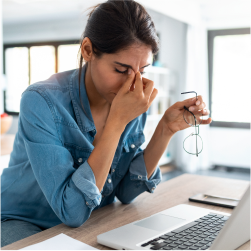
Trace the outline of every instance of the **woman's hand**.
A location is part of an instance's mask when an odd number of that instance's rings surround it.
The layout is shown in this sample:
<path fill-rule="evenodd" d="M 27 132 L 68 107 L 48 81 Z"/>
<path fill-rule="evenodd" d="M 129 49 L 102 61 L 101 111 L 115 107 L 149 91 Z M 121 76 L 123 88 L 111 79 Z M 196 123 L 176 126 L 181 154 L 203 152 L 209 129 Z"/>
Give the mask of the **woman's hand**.
<path fill-rule="evenodd" d="M 178 131 L 186 129 L 186 128 L 190 127 L 190 125 L 186 123 L 183 117 L 184 110 L 184 106 L 186 106 L 197 118 L 201 117 L 198 115 L 203 114 L 203 116 L 209 115 L 210 111 L 206 109 L 205 110 L 206 105 L 203 101 L 202 96 L 197 96 L 197 101 L 196 98 L 192 98 L 179 102 L 177 102 L 166 110 L 163 117 L 163 120 L 166 127 L 172 134 L 174 134 Z M 210 124 L 212 121 L 211 117 L 207 119 L 204 119 L 201 124 Z"/>
<path fill-rule="evenodd" d="M 139 71 L 135 74 L 133 70 L 129 69 L 128 73 L 130 70 L 131 74 L 128 74 L 128 78 L 122 86 L 113 100 L 110 110 L 109 115 L 110 118 L 114 119 L 124 126 L 125 126 L 131 121 L 148 110 L 148 109 L 155 98 L 158 92 L 154 87 L 154 82 L 148 79 L 142 77 Z"/>

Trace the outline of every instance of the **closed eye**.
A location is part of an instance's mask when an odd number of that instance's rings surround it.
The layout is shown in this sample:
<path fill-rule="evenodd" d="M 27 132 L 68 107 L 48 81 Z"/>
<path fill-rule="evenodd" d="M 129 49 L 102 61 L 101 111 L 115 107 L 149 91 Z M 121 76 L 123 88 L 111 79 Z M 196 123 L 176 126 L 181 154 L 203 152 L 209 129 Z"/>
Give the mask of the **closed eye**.
<path fill-rule="evenodd" d="M 128 69 L 124 71 L 119 71 L 119 70 L 115 68 L 115 71 L 122 74 L 126 74 L 128 71 Z M 141 72 L 140 71 L 141 75 L 145 74 L 145 72 Z"/>

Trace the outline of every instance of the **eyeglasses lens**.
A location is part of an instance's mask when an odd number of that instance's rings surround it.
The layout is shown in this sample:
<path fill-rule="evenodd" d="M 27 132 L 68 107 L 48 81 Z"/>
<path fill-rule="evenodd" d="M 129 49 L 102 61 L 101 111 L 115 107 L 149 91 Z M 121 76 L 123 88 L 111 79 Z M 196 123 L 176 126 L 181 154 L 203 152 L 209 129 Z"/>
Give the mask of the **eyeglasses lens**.
<path fill-rule="evenodd" d="M 188 153 L 196 155 L 197 152 L 198 154 L 202 151 L 203 147 L 203 143 L 201 138 L 198 134 L 196 140 L 196 136 L 197 135 L 193 134 L 189 136 L 184 140 L 184 148 Z"/>

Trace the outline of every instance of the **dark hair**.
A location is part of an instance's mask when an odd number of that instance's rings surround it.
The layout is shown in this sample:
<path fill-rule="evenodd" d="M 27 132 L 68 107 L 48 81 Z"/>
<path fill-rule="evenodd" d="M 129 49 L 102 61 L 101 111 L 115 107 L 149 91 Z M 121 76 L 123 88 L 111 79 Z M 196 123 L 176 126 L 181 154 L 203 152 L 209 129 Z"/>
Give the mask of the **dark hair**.
<path fill-rule="evenodd" d="M 80 46 L 79 75 L 79 97 L 80 95 L 80 84 L 83 62 L 83 58 L 81 54 L 81 48 L 82 42 L 85 37 L 88 37 L 92 43 L 93 52 L 97 58 L 101 58 L 104 53 L 112 54 L 122 50 L 124 50 L 134 44 L 142 44 L 149 45 L 152 50 L 152 54 L 156 55 L 159 49 L 159 41 L 153 21 L 143 6 L 133 0 L 108 0 L 108 1 L 89 8 L 88 9 L 92 8 L 91 12 L 89 13 L 86 27 L 81 37 Z M 82 108 L 84 109 L 81 98 L 80 98 Z"/>

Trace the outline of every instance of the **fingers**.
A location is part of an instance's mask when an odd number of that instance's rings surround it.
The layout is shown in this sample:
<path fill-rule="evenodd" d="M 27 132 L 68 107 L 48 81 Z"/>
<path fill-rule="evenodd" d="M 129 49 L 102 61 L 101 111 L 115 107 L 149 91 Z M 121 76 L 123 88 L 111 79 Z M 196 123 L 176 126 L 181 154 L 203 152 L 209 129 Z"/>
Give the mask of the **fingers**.
<path fill-rule="evenodd" d="M 143 90 L 145 98 L 148 100 L 148 105 L 149 107 L 157 95 L 158 94 L 158 90 L 155 88 L 154 87 L 154 82 L 146 78 L 143 78 L 139 72 L 138 71 L 136 75 L 135 86 L 136 93 L 137 92 L 143 93 L 142 92 Z M 139 73 L 140 76 L 137 76 L 138 74 Z M 137 84 L 137 87 L 136 86 Z M 137 91 L 136 89 L 137 88 Z"/>
<path fill-rule="evenodd" d="M 143 89 L 142 76 L 140 72 L 139 71 L 136 73 L 135 80 L 135 87 L 134 91 L 137 93 L 142 93 Z"/>
<path fill-rule="evenodd" d="M 131 69 L 128 70 L 128 75 L 127 75 L 128 77 L 124 85 L 120 88 L 119 92 L 121 92 L 125 93 L 129 92 L 131 87 L 133 83 L 135 78 L 135 74 L 133 70 Z"/>
<path fill-rule="evenodd" d="M 184 107 L 185 106 L 190 108 L 190 106 L 192 110 L 190 111 L 197 111 L 202 109 L 206 107 L 205 103 L 204 103 L 201 95 L 197 96 L 197 100 L 196 97 L 190 98 L 180 102 L 177 102 L 177 108 L 183 109 Z"/>
<path fill-rule="evenodd" d="M 212 122 L 212 118 L 209 118 L 205 120 L 202 120 L 201 124 L 206 125 L 211 123 Z"/>
<path fill-rule="evenodd" d="M 208 121 L 208 117 L 206 120 L 206 116 L 210 114 L 210 111 L 206 109 L 203 109 L 203 110 L 192 112 L 195 116 L 197 120 L 198 121 L 202 121 L 200 120 L 204 121 Z M 207 122 L 206 124 L 208 124 Z"/>
<path fill-rule="evenodd" d="M 155 88 L 154 88 L 152 93 L 150 97 L 149 103 L 149 107 L 157 95 L 158 94 L 158 90 Z"/>
<path fill-rule="evenodd" d="M 185 105 L 187 107 L 195 106 L 196 101 L 196 97 L 192 97 L 194 98 L 190 98 L 183 101 L 177 102 L 175 103 L 175 107 L 178 109 L 183 109 Z"/>
<path fill-rule="evenodd" d="M 194 104 L 189 107 L 189 110 L 192 112 L 196 112 L 196 111 L 204 109 L 206 106 L 206 104 L 204 103 L 201 95 L 197 96 L 197 101 L 195 98 L 194 103 Z"/>
<path fill-rule="evenodd" d="M 212 118 L 209 117 L 209 118 L 204 117 L 208 115 L 209 115 L 210 112 L 207 110 L 208 111 L 202 114 L 202 111 L 204 110 L 200 111 L 199 111 L 195 113 L 194 114 L 196 118 L 197 123 L 201 125 L 206 125 L 211 123 L 212 122 Z"/>
<path fill-rule="evenodd" d="M 144 87 L 143 86 L 145 96 L 146 96 L 149 101 L 149 98 L 152 94 L 154 89 L 157 91 L 155 91 L 157 96 L 158 91 L 154 87 L 154 82 L 146 78 L 142 78 L 143 83 Z"/>
<path fill-rule="evenodd" d="M 154 88 L 154 82 L 146 78 L 143 78 L 139 71 L 138 73 L 137 71 L 135 78 L 135 92 L 138 93 L 142 93 L 143 90 L 146 99 L 149 100 L 150 104 L 152 102 L 158 93 L 157 89 Z"/>
<path fill-rule="evenodd" d="M 203 116 L 201 115 L 205 116 L 210 114 L 210 111 L 206 109 L 201 109 L 203 110 L 195 111 L 191 112 L 195 115 L 198 115 Z"/>

